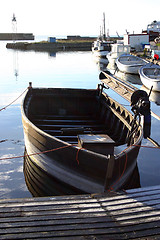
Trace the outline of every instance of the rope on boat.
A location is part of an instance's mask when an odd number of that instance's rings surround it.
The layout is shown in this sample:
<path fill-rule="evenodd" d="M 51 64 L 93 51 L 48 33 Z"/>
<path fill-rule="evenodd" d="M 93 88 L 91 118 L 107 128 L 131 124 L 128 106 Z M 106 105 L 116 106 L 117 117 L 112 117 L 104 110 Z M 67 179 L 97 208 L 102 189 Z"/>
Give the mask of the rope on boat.
<path fill-rule="evenodd" d="M 76 160 L 79 166 L 80 161 L 79 161 L 78 157 L 80 150 L 85 149 L 83 150 L 88 150 L 84 148 L 80 148 L 76 146 L 78 145 L 70 144 L 70 145 L 64 146 L 58 148 L 42 151 L 44 152 L 39 152 L 30 154 L 15 156 L 3 158 L 0 158 L 0 160 L 5 160 L 14 159 L 28 157 L 32 156 L 39 155 L 46 153 L 55 151 L 67 148 L 73 146 L 77 147 L 78 149 L 76 155 Z M 160 149 L 160 147 L 159 143 L 157 147 L 148 146 L 140 145 L 136 145 L 134 144 L 129 146 L 128 147 L 119 153 L 119 154 L 124 153 L 126 154 L 126 150 L 129 148 L 133 146 L 138 147 L 149 148 L 156 149 Z M 4 142 L 3 140 L 2 142 Z"/>
<path fill-rule="evenodd" d="M 18 100 L 28 89 L 27 87 L 18 97 L 9 104 L 4 107 L 0 109 L 0 111 L 4 110 Z"/>

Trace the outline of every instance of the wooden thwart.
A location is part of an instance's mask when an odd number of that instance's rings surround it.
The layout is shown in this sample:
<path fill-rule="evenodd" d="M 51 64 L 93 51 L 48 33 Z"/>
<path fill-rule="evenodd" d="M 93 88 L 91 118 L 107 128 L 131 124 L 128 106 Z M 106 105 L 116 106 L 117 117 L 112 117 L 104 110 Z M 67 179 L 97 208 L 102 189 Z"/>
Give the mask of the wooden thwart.
<path fill-rule="evenodd" d="M 55 239 L 130 239 L 143 238 L 159 239 L 160 235 L 160 186 L 154 186 L 156 187 L 141 188 L 119 193 L 112 193 L 100 194 L 50 197 L 21 199 L 0 200 L 0 239 L 46 239 L 50 238 Z"/>

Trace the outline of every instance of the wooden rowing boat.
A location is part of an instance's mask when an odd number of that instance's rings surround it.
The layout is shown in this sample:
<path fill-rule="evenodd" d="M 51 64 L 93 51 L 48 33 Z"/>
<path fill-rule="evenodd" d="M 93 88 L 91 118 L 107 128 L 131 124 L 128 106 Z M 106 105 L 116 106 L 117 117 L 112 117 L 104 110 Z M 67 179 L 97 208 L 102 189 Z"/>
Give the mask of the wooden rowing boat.
<path fill-rule="evenodd" d="M 24 162 L 24 172 L 27 185 L 34 196 L 40 196 L 66 194 L 89 193 L 103 192 L 112 189 L 116 190 L 121 188 L 125 183 L 134 170 L 139 149 L 143 135 L 142 128 L 132 114 L 102 91 L 101 85 L 96 89 L 79 89 L 49 88 L 34 88 L 30 87 L 22 103 L 22 117 L 24 132 L 26 151 L 27 155 Z"/>

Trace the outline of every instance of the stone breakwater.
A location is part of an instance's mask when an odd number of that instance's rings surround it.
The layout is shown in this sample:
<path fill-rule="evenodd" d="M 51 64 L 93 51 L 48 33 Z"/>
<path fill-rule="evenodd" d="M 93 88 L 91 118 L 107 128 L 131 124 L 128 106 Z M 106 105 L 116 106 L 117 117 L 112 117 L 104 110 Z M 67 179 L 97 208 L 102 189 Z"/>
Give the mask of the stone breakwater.
<path fill-rule="evenodd" d="M 27 50 L 42 51 L 75 51 L 73 50 L 78 51 L 76 50 L 83 51 L 90 51 L 92 46 L 92 42 L 85 41 L 87 42 L 56 42 L 52 43 L 48 42 L 32 43 L 21 42 L 11 43 L 7 43 L 6 48 L 13 49 Z"/>

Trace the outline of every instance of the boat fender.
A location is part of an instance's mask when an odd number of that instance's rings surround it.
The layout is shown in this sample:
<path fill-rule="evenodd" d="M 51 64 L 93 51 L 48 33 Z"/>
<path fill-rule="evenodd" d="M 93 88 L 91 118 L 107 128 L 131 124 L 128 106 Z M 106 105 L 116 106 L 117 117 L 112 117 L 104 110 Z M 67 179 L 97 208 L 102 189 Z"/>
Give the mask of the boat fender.
<path fill-rule="evenodd" d="M 154 54 L 154 59 L 157 60 L 159 59 L 159 55 L 158 54 Z"/>
<path fill-rule="evenodd" d="M 139 115 L 143 115 L 144 117 L 143 128 L 143 132 L 144 138 L 146 138 L 150 136 L 151 124 L 151 114 L 150 105 L 149 96 L 146 91 L 140 90 L 138 90 L 134 92 L 131 97 L 131 103 L 132 109 L 131 109 L 134 113 L 134 114 L 138 116 Z"/>

